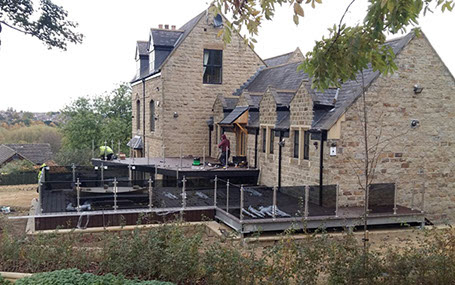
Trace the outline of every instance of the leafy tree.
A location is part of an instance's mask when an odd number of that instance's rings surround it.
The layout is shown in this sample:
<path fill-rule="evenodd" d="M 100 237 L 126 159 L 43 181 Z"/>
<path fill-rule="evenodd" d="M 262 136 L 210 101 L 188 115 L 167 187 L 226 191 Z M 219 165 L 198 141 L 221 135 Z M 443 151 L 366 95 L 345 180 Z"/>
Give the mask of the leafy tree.
<path fill-rule="evenodd" d="M 419 17 L 436 8 L 446 11 L 452 11 L 455 5 L 454 0 L 369 0 L 370 5 L 362 24 L 351 27 L 346 25 L 343 21 L 351 6 L 357 0 L 351 0 L 339 22 L 329 29 L 329 37 L 317 41 L 312 51 L 308 52 L 303 63 L 300 67 L 313 78 L 313 87 L 322 90 L 334 86 L 340 87 L 341 83 L 351 79 L 355 79 L 357 74 L 371 64 L 374 70 L 386 74 L 390 74 L 397 68 L 394 62 L 395 56 L 392 49 L 383 45 L 386 39 L 386 33 L 395 34 L 406 31 L 409 26 L 418 24 Z M 316 4 L 322 4 L 322 0 L 294 0 L 215 0 L 213 8 L 215 12 L 232 13 L 233 22 L 225 25 L 223 36 L 224 40 L 230 42 L 232 30 L 238 30 L 247 29 L 252 43 L 256 42 L 254 36 L 258 34 L 261 23 L 265 20 L 272 20 L 274 16 L 276 5 L 290 4 L 293 8 L 294 12 L 293 20 L 297 26 L 305 14 L 306 4 L 315 9 Z"/>
<path fill-rule="evenodd" d="M 126 153 L 128 149 L 126 145 L 131 135 L 131 118 L 132 114 L 131 107 L 131 89 L 129 85 L 123 84 L 116 89 L 109 93 L 106 93 L 93 99 L 85 97 L 80 97 L 62 109 L 62 113 L 64 120 L 61 129 L 63 136 L 63 152 L 68 152 L 79 150 L 88 150 L 92 149 L 92 141 L 94 142 L 95 148 L 106 143 L 112 147 L 117 152 L 117 143 L 120 141 L 122 151 Z M 68 157 L 67 153 L 61 157 Z"/>
<path fill-rule="evenodd" d="M 74 31 L 78 24 L 74 22 L 67 20 L 68 12 L 61 7 L 55 4 L 50 0 L 40 0 L 40 5 L 36 8 L 31 0 L 0 0 L 0 33 L 3 27 L 8 27 L 12 29 L 37 38 L 43 42 L 50 49 L 55 47 L 66 51 L 68 42 L 77 44 L 82 43 L 83 35 Z"/>

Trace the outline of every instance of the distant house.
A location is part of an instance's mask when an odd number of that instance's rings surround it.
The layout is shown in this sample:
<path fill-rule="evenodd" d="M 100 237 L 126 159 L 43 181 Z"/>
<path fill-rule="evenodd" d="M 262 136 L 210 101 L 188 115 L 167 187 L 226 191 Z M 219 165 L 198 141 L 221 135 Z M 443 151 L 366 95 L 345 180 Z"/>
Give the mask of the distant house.
<path fill-rule="evenodd" d="M 26 160 L 36 165 L 40 165 L 47 162 L 51 161 L 53 155 L 50 144 L 46 143 L 40 143 L 36 144 L 4 144 L 0 145 L 0 167 L 10 162 L 20 160 Z"/>

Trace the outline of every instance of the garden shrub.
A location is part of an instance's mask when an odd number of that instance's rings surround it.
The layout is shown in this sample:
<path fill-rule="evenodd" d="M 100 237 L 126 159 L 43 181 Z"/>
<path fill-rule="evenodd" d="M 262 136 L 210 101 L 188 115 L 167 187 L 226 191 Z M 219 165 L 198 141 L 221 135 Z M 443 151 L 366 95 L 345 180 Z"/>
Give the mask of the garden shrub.
<path fill-rule="evenodd" d="M 62 270 L 35 274 L 29 277 L 23 278 L 16 281 L 15 285 L 33 285 L 37 284 L 48 285 L 59 285 L 63 284 L 68 285 L 172 285 L 172 283 L 156 281 L 146 281 L 128 280 L 121 276 L 116 276 L 111 274 L 107 274 L 103 276 L 99 276 L 89 273 L 83 273 L 79 270 L 75 269 L 68 269 Z"/>

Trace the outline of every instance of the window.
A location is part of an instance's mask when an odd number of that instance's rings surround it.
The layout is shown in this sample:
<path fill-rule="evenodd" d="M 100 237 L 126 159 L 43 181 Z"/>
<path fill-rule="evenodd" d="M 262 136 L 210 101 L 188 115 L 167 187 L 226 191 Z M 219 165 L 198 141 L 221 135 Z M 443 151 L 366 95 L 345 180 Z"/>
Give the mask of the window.
<path fill-rule="evenodd" d="M 211 50 L 205 49 L 203 59 L 203 83 L 208 84 L 222 84 L 222 50 Z"/>
<path fill-rule="evenodd" d="M 150 114 L 150 131 L 153 132 L 155 131 L 155 104 L 153 99 L 152 101 L 151 99 L 149 108 Z"/>
<path fill-rule="evenodd" d="M 265 153 L 266 153 L 266 137 L 267 139 L 266 132 L 266 128 L 263 128 L 262 131 L 262 152 Z"/>
<path fill-rule="evenodd" d="M 299 158 L 299 132 L 300 131 L 296 130 L 294 132 L 294 142 L 293 157 L 295 158 Z"/>
<path fill-rule="evenodd" d="M 140 113 L 141 105 L 140 100 L 137 100 L 136 103 L 136 126 L 138 130 L 142 127 L 140 125 L 141 117 L 141 111 Z"/>
<path fill-rule="evenodd" d="M 275 133 L 271 128 L 270 133 L 270 154 L 273 154 L 274 152 L 274 141 Z"/>
<path fill-rule="evenodd" d="M 309 152 L 310 136 L 310 132 L 306 131 L 304 133 L 304 153 L 303 158 L 306 160 L 310 159 L 309 158 Z"/>

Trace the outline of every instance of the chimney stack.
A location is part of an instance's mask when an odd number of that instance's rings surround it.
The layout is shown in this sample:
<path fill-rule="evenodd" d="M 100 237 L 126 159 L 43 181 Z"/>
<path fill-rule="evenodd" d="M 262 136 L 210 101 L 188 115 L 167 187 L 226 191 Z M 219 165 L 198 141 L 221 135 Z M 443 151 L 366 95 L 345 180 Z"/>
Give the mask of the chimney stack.
<path fill-rule="evenodd" d="M 172 30 L 176 30 L 176 25 L 172 25 Z"/>
<path fill-rule="evenodd" d="M 159 29 L 163 29 L 163 24 L 159 24 L 158 27 Z"/>
<path fill-rule="evenodd" d="M 164 25 L 164 26 L 167 31 L 169 29 L 169 25 L 167 24 Z"/>

